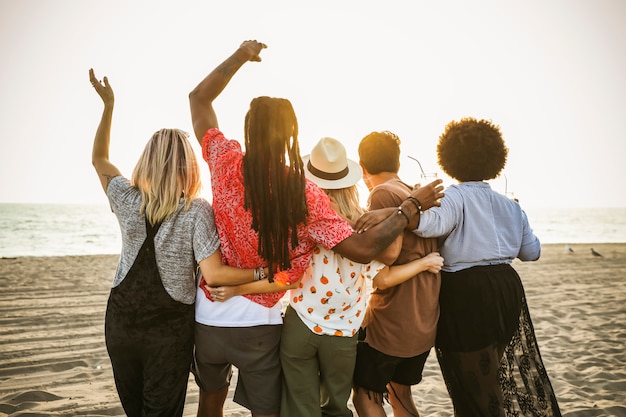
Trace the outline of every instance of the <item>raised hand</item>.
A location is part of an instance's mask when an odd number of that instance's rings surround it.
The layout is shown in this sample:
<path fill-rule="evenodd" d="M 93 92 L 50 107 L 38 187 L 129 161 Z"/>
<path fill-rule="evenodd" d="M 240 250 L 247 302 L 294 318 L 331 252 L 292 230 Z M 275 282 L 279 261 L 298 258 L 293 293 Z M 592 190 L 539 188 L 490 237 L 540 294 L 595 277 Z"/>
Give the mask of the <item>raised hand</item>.
<path fill-rule="evenodd" d="M 95 77 L 93 69 L 89 69 L 90 82 L 104 103 L 104 108 L 102 114 L 101 120 L 98 126 L 94 139 L 92 151 L 92 163 L 99 177 L 101 185 L 105 193 L 112 178 L 121 174 L 117 167 L 109 160 L 109 150 L 114 98 L 113 90 L 110 86 L 106 77 L 104 79 L 104 84 Z"/>
<path fill-rule="evenodd" d="M 246 40 L 240 45 L 240 49 L 244 50 L 250 54 L 248 60 L 251 61 L 259 62 L 262 60 L 259 55 L 262 49 L 268 48 L 264 43 L 258 42 L 255 40 Z"/>
<path fill-rule="evenodd" d="M 114 101 L 114 94 L 106 76 L 104 77 L 103 82 L 99 81 L 96 77 L 93 69 L 89 69 L 89 75 L 90 81 L 92 85 L 96 91 L 103 101 L 105 105 L 113 105 Z"/>

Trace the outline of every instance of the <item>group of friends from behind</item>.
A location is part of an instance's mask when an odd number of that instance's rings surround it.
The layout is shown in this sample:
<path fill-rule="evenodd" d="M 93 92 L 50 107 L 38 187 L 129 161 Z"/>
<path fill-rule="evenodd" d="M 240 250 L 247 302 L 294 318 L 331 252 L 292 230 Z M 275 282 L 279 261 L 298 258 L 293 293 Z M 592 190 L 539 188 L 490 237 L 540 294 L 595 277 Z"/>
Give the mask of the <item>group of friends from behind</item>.
<path fill-rule="evenodd" d="M 504 167 L 508 150 L 497 125 L 470 118 L 450 123 L 440 138 L 437 150 L 440 168 L 460 184 L 448 187 L 444 198 L 441 180 L 413 187 L 399 179 L 401 139 L 387 131 L 369 133 L 359 142 L 359 163 L 348 158 L 343 143 L 330 137 L 322 138 L 306 157 L 300 155 L 297 115 L 288 99 L 263 96 L 252 99 L 244 123 L 244 148 L 220 130 L 213 103 L 244 63 L 261 61 L 262 42 L 247 41 L 215 68 L 189 94 L 193 130 L 211 174 L 212 203 L 200 197 L 201 184 L 199 167 L 187 134 L 180 129 L 161 129 L 150 138 L 129 180 L 108 160 L 114 95 L 106 76 L 101 82 L 90 69 L 90 81 L 105 105 L 93 144 L 92 161 L 122 232 L 122 252 L 106 308 L 105 339 L 120 400 L 127 416 L 182 416 L 190 369 L 199 388 L 198 416 L 223 416 L 234 365 L 239 373 L 233 400 L 258 417 L 352 416 L 349 399 L 360 417 L 385 416 L 384 402 L 389 402 L 395 417 L 419 415 L 410 387 L 421 382 L 425 362 L 434 346 L 456 416 L 561 416 L 554 394 L 540 357 L 521 281 L 510 263 L 516 258 L 526 261 L 539 259 L 540 244 L 519 204 L 495 192 L 483 181 L 497 177 Z M 356 184 L 362 179 L 370 192 L 366 210 L 362 210 Z M 284 312 L 281 300 L 288 290 L 289 304 Z"/>

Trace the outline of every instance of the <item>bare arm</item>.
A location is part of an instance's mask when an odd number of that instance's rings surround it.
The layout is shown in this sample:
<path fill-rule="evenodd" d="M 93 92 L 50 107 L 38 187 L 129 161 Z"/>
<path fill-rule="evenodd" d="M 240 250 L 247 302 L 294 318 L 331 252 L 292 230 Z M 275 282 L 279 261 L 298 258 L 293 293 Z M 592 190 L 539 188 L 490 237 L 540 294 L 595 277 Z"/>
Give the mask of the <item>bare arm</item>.
<path fill-rule="evenodd" d="M 193 89 L 189 95 L 190 107 L 193 127 L 195 135 L 199 143 L 202 144 L 202 138 L 208 129 L 218 127 L 217 117 L 213 107 L 213 102 L 226 86 L 237 71 L 248 61 L 261 61 L 259 54 L 262 49 L 267 47 L 265 44 L 255 41 L 244 41 L 237 50 L 210 73 Z"/>
<path fill-rule="evenodd" d="M 283 291 L 296 288 L 300 285 L 301 277 L 299 280 L 289 285 L 282 285 L 276 282 L 270 283 L 267 279 L 236 285 L 213 287 L 206 287 L 210 291 L 220 295 L 216 299 L 216 301 L 225 301 L 234 296 L 240 295 L 269 293 Z"/>
<path fill-rule="evenodd" d="M 107 77 L 104 77 L 104 83 L 100 82 L 95 76 L 93 69 L 89 69 L 90 82 L 104 103 L 104 110 L 94 139 L 92 151 L 92 163 L 98 175 L 102 188 L 106 194 L 109 182 L 116 176 L 122 175 L 117 167 L 110 162 L 109 158 L 110 136 L 114 103 L 114 94 Z"/>
<path fill-rule="evenodd" d="M 223 285 L 235 285 L 252 282 L 254 281 L 254 269 L 245 269 L 224 265 L 221 259 L 221 251 L 218 249 L 217 251 L 207 258 L 199 262 L 199 265 L 204 279 L 209 287 L 215 287 Z"/>
<path fill-rule="evenodd" d="M 438 199 L 434 201 L 429 196 L 430 192 L 429 187 L 436 184 L 440 187 L 440 198 L 444 196 L 443 191 L 442 180 L 436 180 L 425 186 L 413 189 L 409 198 L 413 197 L 412 204 L 412 209 L 416 211 L 419 205 L 420 210 L 426 210 L 433 206 L 440 206 Z M 361 233 L 371 228 L 396 212 L 398 210 L 393 207 L 386 207 L 380 209 L 372 210 L 362 215 L 356 222 L 354 227 L 357 232 Z M 412 217 L 406 229 L 413 230 L 419 226 L 419 215 Z"/>
<path fill-rule="evenodd" d="M 418 274 L 424 271 L 428 271 L 434 273 L 439 273 L 443 265 L 444 260 L 438 252 L 432 252 L 424 257 L 402 265 L 396 265 L 385 268 L 378 273 L 374 278 L 372 283 L 374 288 L 383 289 L 390 288 L 408 280 Z"/>
<path fill-rule="evenodd" d="M 418 223 L 420 213 L 415 204 L 407 199 L 400 204 L 401 211 L 397 208 L 381 222 L 359 233 L 355 233 L 332 248 L 336 252 L 354 261 L 361 263 L 369 263 L 384 249 L 390 245 L 404 229 Z M 437 180 L 413 192 L 412 196 L 418 198 L 423 209 L 439 205 L 439 200 L 444 196 L 443 191 L 442 180 Z"/>
<path fill-rule="evenodd" d="M 391 245 L 386 248 L 376 256 L 376 260 L 385 264 L 390 265 L 394 263 L 398 257 L 400 253 L 402 246 L 403 240 L 403 236 L 401 233 L 393 242 Z"/>
<path fill-rule="evenodd" d="M 391 244 L 376 255 L 375 259 L 380 262 L 389 265 L 393 264 L 399 255 L 402 247 L 403 236 L 401 233 Z M 354 229 L 354 222 L 344 216 L 343 215 L 335 199 L 331 195 L 330 200 L 331 204 L 331 208 L 340 216 L 349 223 Z M 392 213 L 388 213 L 385 217 L 381 217 L 378 223 L 388 217 Z M 393 210 L 397 210 L 397 208 L 393 208 Z"/>
<path fill-rule="evenodd" d="M 382 251 L 390 245 L 404 229 L 407 225 L 407 219 L 396 208 L 393 213 L 380 223 L 361 233 L 354 233 L 331 249 L 336 252 L 356 262 L 363 263 L 369 263 Z M 414 214 L 415 210 L 411 211 L 410 203 L 402 203 L 404 213 L 410 217 Z"/>

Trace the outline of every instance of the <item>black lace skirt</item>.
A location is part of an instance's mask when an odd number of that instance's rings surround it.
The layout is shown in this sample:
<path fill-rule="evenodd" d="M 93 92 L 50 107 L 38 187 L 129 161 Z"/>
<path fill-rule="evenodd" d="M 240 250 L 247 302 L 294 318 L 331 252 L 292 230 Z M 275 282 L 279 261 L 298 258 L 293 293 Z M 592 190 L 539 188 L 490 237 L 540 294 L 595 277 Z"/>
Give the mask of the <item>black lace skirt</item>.
<path fill-rule="evenodd" d="M 454 406 L 456 416 L 561 416 L 551 384 L 541 358 L 520 278 L 516 271 L 509 265 L 496 265 L 476 267 L 453 273 L 442 273 L 442 283 L 440 297 L 441 310 L 436 345 L 436 349 L 443 376 Z"/>

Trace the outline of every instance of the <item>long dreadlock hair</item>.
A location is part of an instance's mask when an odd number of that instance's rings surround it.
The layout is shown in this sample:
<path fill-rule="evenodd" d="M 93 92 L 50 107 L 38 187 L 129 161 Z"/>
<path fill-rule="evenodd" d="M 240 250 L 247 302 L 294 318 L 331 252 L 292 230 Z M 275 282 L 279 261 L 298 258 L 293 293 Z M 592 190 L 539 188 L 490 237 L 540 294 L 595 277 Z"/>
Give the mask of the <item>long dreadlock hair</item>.
<path fill-rule="evenodd" d="M 297 225 L 305 222 L 308 214 L 305 192 L 305 177 L 297 138 L 298 134 L 298 126 L 295 112 L 289 100 L 262 96 L 253 99 L 245 118 L 245 144 L 246 152 L 243 159 L 243 170 L 245 197 L 244 203 L 246 209 L 250 209 L 252 214 L 252 227 L 258 234 L 258 254 L 268 261 L 269 279 L 273 283 L 274 272 L 291 268 L 289 253 L 291 240 L 291 250 L 298 245 L 297 232 Z"/>

